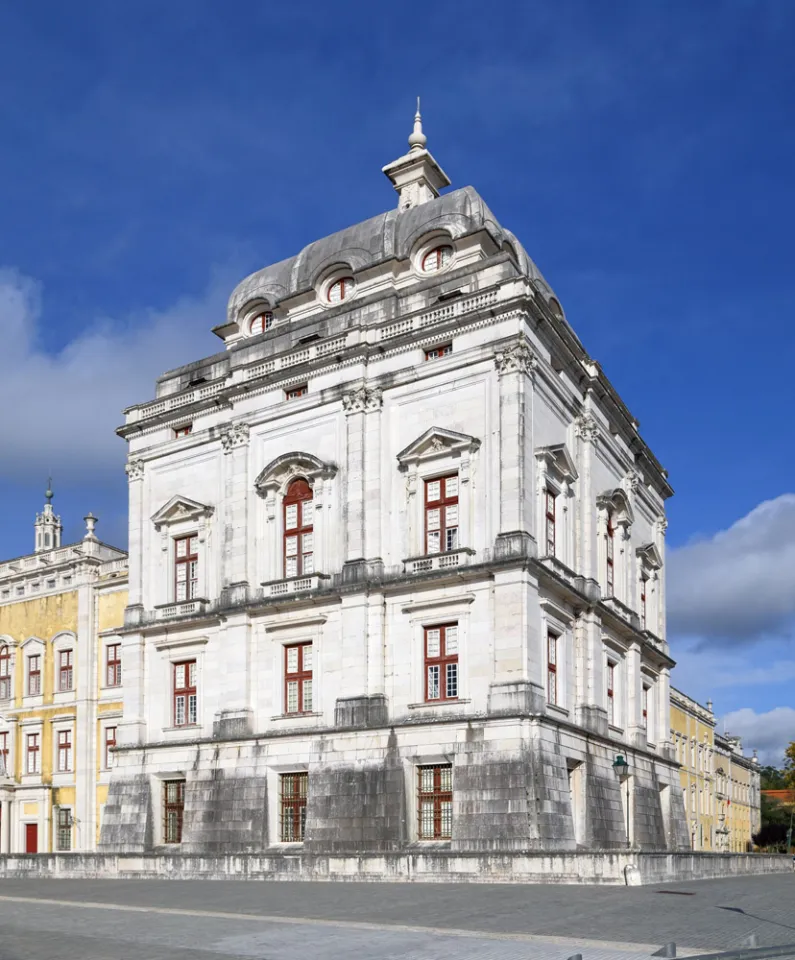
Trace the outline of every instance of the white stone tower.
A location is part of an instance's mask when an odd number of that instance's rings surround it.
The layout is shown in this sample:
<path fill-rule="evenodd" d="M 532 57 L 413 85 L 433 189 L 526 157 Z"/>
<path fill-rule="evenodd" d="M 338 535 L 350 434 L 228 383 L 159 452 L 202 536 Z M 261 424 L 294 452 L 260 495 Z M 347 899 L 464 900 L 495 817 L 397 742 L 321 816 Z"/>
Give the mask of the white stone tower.
<path fill-rule="evenodd" d="M 61 547 L 62 522 L 60 517 L 54 514 L 52 504 L 53 493 L 51 485 L 51 478 L 48 478 L 48 485 L 45 495 L 46 502 L 42 513 L 36 515 L 35 528 L 35 553 Z"/>

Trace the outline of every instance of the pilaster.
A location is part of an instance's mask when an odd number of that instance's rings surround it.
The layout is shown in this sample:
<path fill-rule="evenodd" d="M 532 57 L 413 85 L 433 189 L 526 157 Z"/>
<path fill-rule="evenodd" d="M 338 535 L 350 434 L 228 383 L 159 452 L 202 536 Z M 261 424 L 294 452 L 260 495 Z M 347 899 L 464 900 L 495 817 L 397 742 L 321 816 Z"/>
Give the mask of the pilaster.
<path fill-rule="evenodd" d="M 143 542 L 144 520 L 143 514 L 144 462 L 139 459 L 130 459 L 126 466 L 129 490 L 128 598 L 127 611 L 125 615 L 125 623 L 135 623 L 140 622 L 143 606 Z"/>
<path fill-rule="evenodd" d="M 249 523 L 248 461 L 249 457 L 249 426 L 244 423 L 228 424 L 221 432 L 221 440 L 224 452 L 222 469 L 224 490 L 221 570 L 223 598 L 226 603 L 244 602 L 248 596 L 249 574 L 248 544 L 252 534 Z"/>
<path fill-rule="evenodd" d="M 493 636 L 494 672 L 489 694 L 488 711 L 493 714 L 544 713 L 546 702 L 542 661 L 544 643 L 539 631 L 538 604 L 538 584 L 525 569 L 513 568 L 494 572 L 494 625 Z"/>

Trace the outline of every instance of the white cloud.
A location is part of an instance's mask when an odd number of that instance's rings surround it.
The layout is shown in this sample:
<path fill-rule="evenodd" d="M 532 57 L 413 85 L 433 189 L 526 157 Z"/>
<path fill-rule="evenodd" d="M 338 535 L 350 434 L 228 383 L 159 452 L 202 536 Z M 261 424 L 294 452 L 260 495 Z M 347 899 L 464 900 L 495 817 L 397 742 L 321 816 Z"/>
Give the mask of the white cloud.
<path fill-rule="evenodd" d="M 0 333 L 4 342 L 0 357 L 0 451 L 0 476 L 39 481 L 49 469 L 61 477 L 85 477 L 121 467 L 125 453 L 124 444 L 113 431 L 123 421 L 122 408 L 154 397 L 154 379 L 166 370 L 223 350 L 222 343 L 208 332 L 225 316 L 227 296 L 235 281 L 218 273 L 201 296 L 181 299 L 165 310 L 150 310 L 138 316 L 89 320 L 84 330 L 55 355 L 41 348 L 48 327 L 58 320 L 42 317 L 40 290 L 35 282 L 13 269 L 0 269 Z"/>
<path fill-rule="evenodd" d="M 795 619 L 795 494 L 786 494 L 760 504 L 726 530 L 669 552 L 668 583 L 669 630 L 671 634 L 699 639 L 704 644 L 715 642 L 738 644 L 753 642 L 772 635 L 792 634 L 792 626 Z"/>
<path fill-rule="evenodd" d="M 742 737 L 747 748 L 758 748 L 760 763 L 771 764 L 780 767 L 783 763 L 784 751 L 789 743 L 795 739 L 795 709 L 788 707 L 777 707 L 765 713 L 757 713 L 748 707 L 726 714 L 718 728 Z"/>

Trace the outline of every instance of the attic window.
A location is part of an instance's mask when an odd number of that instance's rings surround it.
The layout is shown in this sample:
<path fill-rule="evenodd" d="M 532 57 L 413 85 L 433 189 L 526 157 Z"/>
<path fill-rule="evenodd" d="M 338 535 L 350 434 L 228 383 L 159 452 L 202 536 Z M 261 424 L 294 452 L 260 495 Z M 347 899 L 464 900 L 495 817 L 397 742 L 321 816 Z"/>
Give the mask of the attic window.
<path fill-rule="evenodd" d="M 441 245 L 428 252 L 422 259 L 422 273 L 433 273 L 439 271 L 451 261 L 453 256 L 453 248 L 449 245 Z"/>
<path fill-rule="evenodd" d="M 194 386 L 202 384 L 207 382 L 207 378 L 201 375 L 193 379 L 189 380 L 189 386 Z"/>
<path fill-rule="evenodd" d="M 191 434 L 192 430 L 192 423 L 187 423 L 175 428 L 174 429 L 174 437 L 177 438 L 187 436 Z"/>
<path fill-rule="evenodd" d="M 328 302 L 332 304 L 339 303 L 350 297 L 354 288 L 354 281 L 352 277 L 343 277 L 333 282 L 328 289 L 327 296 Z"/>
<path fill-rule="evenodd" d="M 425 360 L 428 361 L 441 358 L 452 353 L 452 343 L 449 343 L 441 345 L 425 350 Z"/>
<path fill-rule="evenodd" d="M 307 384 L 303 384 L 285 390 L 285 400 L 291 400 L 299 398 L 307 394 L 308 390 Z"/>
<path fill-rule="evenodd" d="M 269 311 L 265 311 L 256 315 L 250 322 L 249 331 L 251 335 L 255 335 L 260 334 L 271 328 L 273 324 L 273 313 Z"/>

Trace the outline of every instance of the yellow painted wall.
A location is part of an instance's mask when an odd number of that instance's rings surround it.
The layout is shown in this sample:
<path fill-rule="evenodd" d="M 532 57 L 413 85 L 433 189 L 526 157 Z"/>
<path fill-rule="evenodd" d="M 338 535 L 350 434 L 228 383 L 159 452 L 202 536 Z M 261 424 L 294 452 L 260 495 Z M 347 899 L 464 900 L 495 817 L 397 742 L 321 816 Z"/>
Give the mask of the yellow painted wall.
<path fill-rule="evenodd" d="M 714 822 L 714 782 L 710 758 L 714 753 L 714 727 L 673 701 L 670 705 L 670 721 L 675 743 L 677 733 L 681 735 L 684 745 L 684 755 L 679 755 L 680 765 L 680 783 L 685 799 L 685 810 L 689 833 L 691 833 L 692 823 L 696 821 L 695 845 L 699 849 L 714 850 L 712 842 Z M 693 786 L 695 790 L 696 805 L 694 814 L 691 799 Z M 696 741 L 695 758 L 691 753 L 691 741 L 694 737 Z M 701 767 L 699 765 L 699 744 L 703 750 Z M 703 790 L 703 810 L 701 804 L 701 794 Z"/>
<path fill-rule="evenodd" d="M 98 599 L 98 610 L 97 615 L 99 632 L 118 628 L 122 626 L 124 621 L 124 612 L 128 598 L 128 591 L 123 589 L 111 592 L 100 592 Z"/>

